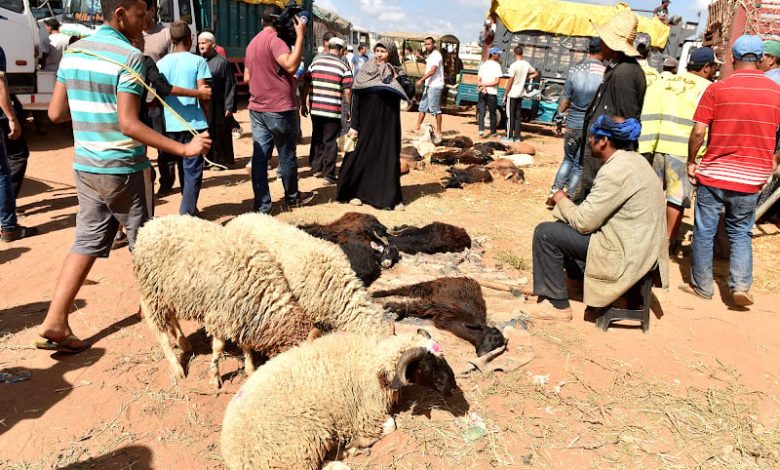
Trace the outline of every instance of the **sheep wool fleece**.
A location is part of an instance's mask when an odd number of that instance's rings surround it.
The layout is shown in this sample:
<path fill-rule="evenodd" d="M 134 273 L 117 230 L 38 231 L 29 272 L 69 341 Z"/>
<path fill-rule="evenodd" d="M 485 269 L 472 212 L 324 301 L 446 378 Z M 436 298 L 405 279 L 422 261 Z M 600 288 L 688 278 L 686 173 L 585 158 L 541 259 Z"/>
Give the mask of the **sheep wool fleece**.
<path fill-rule="evenodd" d="M 383 332 L 390 334 L 393 325 L 383 324 L 383 310 L 379 304 L 373 302 L 361 282 L 356 276 L 346 256 L 338 246 L 312 236 L 291 225 L 264 214 L 251 213 L 239 216 L 225 226 L 234 234 L 234 239 L 242 240 L 251 237 L 264 243 L 267 250 L 281 267 L 292 291 L 302 308 L 311 316 L 313 321 L 338 330 L 375 334 Z"/>
<path fill-rule="evenodd" d="M 430 341 L 415 333 L 381 338 L 345 332 L 336 332 L 298 346 L 270 360 L 248 379 L 228 405 L 222 427 L 221 450 L 225 465 L 232 470 L 265 469 L 294 469 L 298 470 L 319 469 L 328 452 L 357 438 L 379 439 L 382 435 L 382 427 L 399 393 L 388 388 L 402 354 L 411 349 L 429 346 Z"/>
<path fill-rule="evenodd" d="M 221 225 L 185 215 L 174 215 L 154 219 L 145 224 L 139 231 L 134 256 L 134 268 L 141 294 L 141 305 L 148 322 L 161 333 L 176 324 L 177 319 L 195 320 L 204 324 L 208 334 L 216 338 L 233 340 L 241 346 L 262 351 L 271 357 L 305 340 L 313 325 L 294 299 L 282 271 L 262 245 L 251 239 L 242 240 L 237 244 Z"/>

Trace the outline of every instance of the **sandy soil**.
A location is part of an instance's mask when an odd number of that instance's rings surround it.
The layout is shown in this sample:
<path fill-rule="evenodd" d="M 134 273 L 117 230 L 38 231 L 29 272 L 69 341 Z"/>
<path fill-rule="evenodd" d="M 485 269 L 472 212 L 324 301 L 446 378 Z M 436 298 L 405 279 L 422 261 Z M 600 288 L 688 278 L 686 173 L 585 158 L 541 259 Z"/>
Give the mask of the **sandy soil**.
<path fill-rule="evenodd" d="M 688 269 L 687 257 L 674 261 L 670 292 L 656 290 L 656 310 L 648 335 L 635 328 L 615 328 L 604 334 L 583 318 L 584 305 L 575 302 L 575 319 L 566 325 L 530 325 L 534 361 L 515 372 L 480 375 L 459 380 L 466 401 L 450 404 L 414 388 L 406 392 L 398 417 L 399 431 L 379 442 L 370 454 L 350 461 L 354 468 L 780 468 L 780 432 L 777 396 L 780 391 L 778 265 L 780 229 L 764 224 L 755 241 L 756 305 L 748 312 L 729 307 L 719 296 L 708 302 L 689 298 L 675 289 Z M 30 381 L 0 384 L 0 469 L 78 468 L 155 469 L 222 468 L 217 441 L 225 406 L 245 379 L 235 356 L 223 361 L 226 380 L 223 390 L 212 391 L 205 378 L 210 348 L 203 331 L 193 324 L 184 325 L 195 347 L 186 381 L 174 387 L 156 339 L 137 316 L 137 291 L 126 249 L 97 262 L 72 308 L 71 323 L 76 333 L 95 346 L 78 356 L 49 355 L 31 348 L 64 257 L 73 239 L 77 204 L 71 175 L 72 144 L 68 129 L 50 126 L 46 135 L 31 134 L 32 153 L 25 190 L 19 201 L 23 224 L 39 226 L 41 236 L 0 246 L 0 369 L 31 370 Z M 403 177 L 406 212 L 383 212 L 364 207 L 359 210 L 375 214 L 386 224 L 420 224 L 436 220 L 464 226 L 481 245 L 467 263 L 456 265 L 454 257 L 411 258 L 382 276 L 381 285 L 462 271 L 519 284 L 530 278 L 532 232 L 537 223 L 551 218 L 543 203 L 562 154 L 562 140 L 531 126 L 527 136 L 538 149 L 536 166 L 526 170 L 527 185 L 503 181 L 444 192 L 438 183 L 444 169 L 430 168 Z M 199 205 L 205 218 L 222 222 L 251 208 L 251 188 L 246 171 L 207 172 Z M 279 215 L 286 221 L 328 221 L 353 208 L 333 202 L 334 190 L 313 177 L 301 158 L 301 188 L 319 192 L 315 205 Z M 515 317 L 521 301 L 507 293 L 485 290 L 491 320 L 500 321 Z M 446 129 L 476 137 L 474 118 L 467 115 L 445 117 Z M 469 347 L 437 331 L 454 363 L 470 355 Z M 159 200 L 158 215 L 178 212 L 178 194 Z M 239 162 L 245 163 L 252 147 L 247 133 L 236 145 Z M 273 180 L 274 201 L 281 197 L 281 184 Z M 721 262 L 716 273 L 720 285 L 727 275 Z M 409 129 L 416 115 L 404 114 L 403 125 Z M 245 110 L 238 118 L 249 129 Z M 299 155 L 308 155 L 307 146 L 299 146 Z"/>

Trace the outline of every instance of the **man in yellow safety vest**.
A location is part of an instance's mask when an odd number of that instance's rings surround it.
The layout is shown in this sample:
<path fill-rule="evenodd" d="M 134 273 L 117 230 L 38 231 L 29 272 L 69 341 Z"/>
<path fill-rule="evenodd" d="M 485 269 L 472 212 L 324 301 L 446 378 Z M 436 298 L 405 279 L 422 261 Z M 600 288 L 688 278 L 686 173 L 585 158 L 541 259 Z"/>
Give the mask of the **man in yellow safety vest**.
<path fill-rule="evenodd" d="M 718 62 L 711 48 L 704 47 L 694 50 L 687 65 L 687 73 L 668 77 L 655 83 L 647 92 L 653 96 L 649 101 L 646 96 L 642 117 L 643 127 L 647 125 L 651 129 L 657 129 L 657 132 L 644 132 L 640 139 L 640 153 L 652 154 L 652 164 L 664 186 L 667 200 L 667 228 L 670 244 L 674 242 L 682 220 L 684 209 L 691 206 L 692 186 L 687 177 L 687 166 L 688 140 L 694 123 L 692 119 L 700 99 L 718 68 Z M 705 152 L 701 149 L 700 156 Z"/>

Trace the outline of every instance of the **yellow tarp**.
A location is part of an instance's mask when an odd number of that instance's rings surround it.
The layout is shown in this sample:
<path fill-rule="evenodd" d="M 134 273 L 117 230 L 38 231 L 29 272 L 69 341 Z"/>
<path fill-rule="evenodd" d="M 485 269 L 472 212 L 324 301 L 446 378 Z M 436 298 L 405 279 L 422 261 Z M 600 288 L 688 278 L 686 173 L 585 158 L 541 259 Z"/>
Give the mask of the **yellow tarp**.
<path fill-rule="evenodd" d="M 492 0 L 490 13 L 496 15 L 509 31 L 516 32 L 527 30 L 536 30 L 554 34 L 573 36 L 594 36 L 595 32 L 591 25 L 591 20 L 598 24 L 605 23 L 622 9 L 631 8 L 624 3 L 618 3 L 613 6 L 604 6 L 556 0 Z M 653 47 L 665 48 L 670 36 L 670 28 L 655 17 L 651 18 L 639 16 L 638 31 L 647 33 L 651 36 Z"/>
<path fill-rule="evenodd" d="M 274 5 L 280 8 L 280 9 L 284 9 L 285 5 L 288 3 L 287 0 L 239 0 L 245 3 L 249 4 L 270 5 Z M 301 4 L 298 0 L 296 3 Z"/>

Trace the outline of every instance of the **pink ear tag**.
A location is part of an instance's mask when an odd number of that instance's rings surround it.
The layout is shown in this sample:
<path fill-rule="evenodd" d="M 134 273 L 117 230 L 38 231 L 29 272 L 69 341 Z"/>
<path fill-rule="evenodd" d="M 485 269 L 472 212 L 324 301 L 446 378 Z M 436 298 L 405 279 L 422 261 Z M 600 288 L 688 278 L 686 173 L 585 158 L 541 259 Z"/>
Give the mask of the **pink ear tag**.
<path fill-rule="evenodd" d="M 442 349 L 440 345 L 436 342 L 432 340 L 430 340 L 428 345 L 428 349 L 430 352 L 436 356 L 441 356 L 442 354 Z"/>

